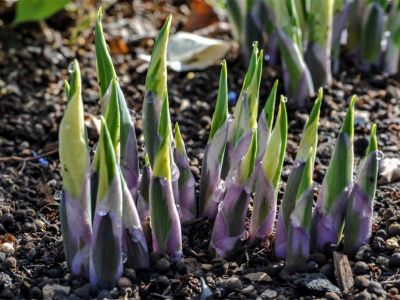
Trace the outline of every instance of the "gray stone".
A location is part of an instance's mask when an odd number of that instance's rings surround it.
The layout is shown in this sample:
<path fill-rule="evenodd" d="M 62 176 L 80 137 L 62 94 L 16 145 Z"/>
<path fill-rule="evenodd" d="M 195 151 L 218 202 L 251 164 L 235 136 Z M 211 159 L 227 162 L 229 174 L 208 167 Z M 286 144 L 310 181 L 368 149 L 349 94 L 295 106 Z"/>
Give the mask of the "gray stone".
<path fill-rule="evenodd" d="M 264 290 L 260 296 L 263 299 L 275 299 L 277 297 L 278 293 L 276 291 L 269 289 L 265 289 L 267 290 Z"/>
<path fill-rule="evenodd" d="M 310 274 L 301 274 L 294 280 L 294 284 L 300 287 L 305 288 L 312 294 L 316 296 L 324 296 L 328 292 L 334 292 L 340 295 L 342 294 L 339 288 L 331 283 L 325 275 L 321 273 L 312 273 Z"/>
<path fill-rule="evenodd" d="M 263 272 L 254 272 L 256 273 L 251 273 L 244 275 L 244 277 L 252 282 L 270 282 L 271 280 L 271 278 L 267 273 Z"/>
<path fill-rule="evenodd" d="M 66 293 L 64 294 L 69 294 L 71 287 L 67 286 L 64 286 L 56 284 L 46 284 L 42 289 L 42 295 L 44 300 L 50 300 L 55 298 L 57 292 Z"/>
<path fill-rule="evenodd" d="M 243 287 L 243 285 L 241 281 L 238 277 L 234 276 L 229 278 L 225 281 L 226 290 L 227 289 L 229 291 L 241 290 Z"/>

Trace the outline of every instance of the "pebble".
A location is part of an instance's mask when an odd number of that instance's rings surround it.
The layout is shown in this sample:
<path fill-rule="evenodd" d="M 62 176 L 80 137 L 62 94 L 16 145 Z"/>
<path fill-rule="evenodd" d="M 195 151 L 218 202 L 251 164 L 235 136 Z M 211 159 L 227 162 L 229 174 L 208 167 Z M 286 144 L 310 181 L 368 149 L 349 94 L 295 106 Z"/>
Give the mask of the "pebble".
<path fill-rule="evenodd" d="M 165 258 L 160 258 L 157 262 L 155 266 L 155 269 L 162 272 L 166 272 L 166 271 L 170 270 L 171 264 L 169 260 Z"/>
<path fill-rule="evenodd" d="M 387 239 L 385 245 L 386 243 L 386 248 L 392 250 L 393 250 L 400 247 L 398 238 L 397 237 L 394 237 Z"/>
<path fill-rule="evenodd" d="M 6 231 L 3 225 L 0 223 L 0 235 L 4 235 L 6 232 Z"/>
<path fill-rule="evenodd" d="M 36 226 L 36 230 L 40 232 L 44 232 L 46 230 L 46 226 L 44 222 L 38 219 L 37 218 L 34 222 L 35 226 Z"/>
<path fill-rule="evenodd" d="M 355 256 L 356 260 L 367 260 L 371 255 L 372 250 L 370 246 L 368 245 L 364 245 L 358 250 Z M 382 240 L 383 242 L 383 239 Z"/>
<path fill-rule="evenodd" d="M 17 262 L 15 258 L 13 257 L 8 257 L 4 262 L 3 264 L 6 269 L 10 269 L 11 270 L 16 268 L 17 266 Z"/>
<path fill-rule="evenodd" d="M 385 240 L 383 238 L 379 237 L 375 237 L 372 242 L 372 247 L 375 251 L 380 252 L 386 250 Z"/>
<path fill-rule="evenodd" d="M 282 263 L 272 263 L 267 266 L 265 271 L 271 276 L 277 276 L 284 267 L 284 264 Z"/>
<path fill-rule="evenodd" d="M 378 230 L 376 234 L 375 235 L 375 236 L 380 237 L 384 239 L 388 238 L 387 237 L 387 234 L 385 230 L 383 229 L 379 229 L 381 230 Z"/>
<path fill-rule="evenodd" d="M 111 291 L 105 290 L 101 290 L 98 295 L 97 298 L 97 299 L 101 300 L 110 299 L 112 298 L 112 296 L 110 292 Z"/>
<path fill-rule="evenodd" d="M 34 288 L 30 289 L 29 294 L 30 298 L 35 299 L 41 299 L 42 297 L 42 293 L 41 289 L 37 287 L 32 287 Z"/>
<path fill-rule="evenodd" d="M 234 276 L 232 277 L 231 277 L 226 280 L 225 281 L 225 285 L 227 290 L 233 292 L 231 291 L 240 290 L 243 288 L 243 285 L 241 281 L 238 277 Z"/>
<path fill-rule="evenodd" d="M 328 300 L 338 300 L 342 299 L 337 293 L 333 292 L 329 292 L 325 294 L 325 298 Z"/>
<path fill-rule="evenodd" d="M 175 265 L 175 269 L 182 275 L 187 274 L 187 267 L 184 261 L 183 260 L 179 260 Z"/>
<path fill-rule="evenodd" d="M 394 253 L 394 255 L 393 253 L 389 259 L 389 266 L 393 268 L 399 268 L 400 266 L 400 253 Z"/>
<path fill-rule="evenodd" d="M 312 273 L 310 274 L 301 274 L 294 280 L 294 284 L 298 285 L 298 286 L 306 288 L 312 295 L 319 296 L 324 296 L 328 292 L 333 292 L 341 294 L 340 289 L 331 283 L 324 274 L 320 273 Z"/>
<path fill-rule="evenodd" d="M 0 252 L 0 263 L 3 263 L 6 258 L 6 254 L 2 252 Z"/>
<path fill-rule="evenodd" d="M 392 236 L 400 235 L 400 224 L 398 223 L 394 223 L 390 225 L 388 229 L 388 233 L 391 237 Z"/>
<path fill-rule="evenodd" d="M 130 279 L 126 277 L 121 277 L 118 281 L 117 286 L 123 289 L 124 289 L 128 288 L 132 286 L 132 283 Z"/>
<path fill-rule="evenodd" d="M 1 219 L 1 223 L 6 227 L 7 227 L 13 224 L 14 220 L 14 218 L 12 214 L 10 213 L 6 213 L 2 215 Z"/>
<path fill-rule="evenodd" d="M 356 278 L 355 276 L 354 285 L 355 287 L 361 290 L 363 290 L 367 288 L 369 286 L 370 280 L 364 276 L 357 276 Z"/>
<path fill-rule="evenodd" d="M 367 264 L 365 262 L 361 261 L 357 262 L 356 262 L 353 268 L 353 272 L 357 275 L 362 275 L 368 273 L 369 269 Z"/>
<path fill-rule="evenodd" d="M 306 273 L 313 273 L 317 271 L 318 269 L 318 263 L 314 261 L 309 261 L 306 265 L 304 270 L 305 270 Z"/>
<path fill-rule="evenodd" d="M 137 277 L 136 272 L 134 269 L 130 268 L 126 268 L 124 272 L 124 276 L 125 276 L 131 280 L 132 282 L 136 282 Z"/>
<path fill-rule="evenodd" d="M 0 252 L 2 252 L 8 255 L 10 255 L 14 254 L 15 250 L 13 245 L 10 243 L 6 242 L 0 245 Z"/>
<path fill-rule="evenodd" d="M 331 264 L 329 263 L 324 265 L 323 265 L 320 270 L 320 272 L 329 278 L 332 277 L 333 273 L 333 268 Z"/>
<path fill-rule="evenodd" d="M 366 292 L 368 291 L 364 291 L 360 293 L 355 295 L 354 298 L 354 300 L 370 300 L 372 298 L 370 294 L 371 293 Z"/>
<path fill-rule="evenodd" d="M 169 281 L 168 277 L 167 277 L 163 275 L 156 277 L 156 283 L 159 288 L 163 289 L 167 287 L 168 287 L 169 283 Z"/>
<path fill-rule="evenodd" d="M 323 253 L 317 252 L 312 254 L 311 254 L 309 258 L 310 261 L 314 261 L 315 262 L 320 266 L 324 265 L 326 262 L 326 257 Z"/>
<path fill-rule="evenodd" d="M 368 286 L 368 291 L 371 293 L 373 293 L 379 296 L 383 296 L 387 293 L 382 289 L 382 287 L 380 283 L 375 281 L 371 281 Z"/>
<path fill-rule="evenodd" d="M 278 293 L 276 291 L 269 289 L 267 289 L 263 291 L 260 295 L 261 298 L 264 299 L 275 299 L 277 297 Z"/>
<path fill-rule="evenodd" d="M 252 282 L 269 282 L 272 280 L 270 276 L 267 273 L 263 272 L 254 272 L 256 273 L 251 273 L 244 275 L 244 277 Z"/>
<path fill-rule="evenodd" d="M 72 288 L 68 286 L 64 286 L 56 284 L 47 284 L 42 288 L 42 292 L 43 300 L 50 300 L 55 298 L 56 294 L 56 292 L 60 292 L 67 295 L 70 291 L 71 289 Z"/>
<path fill-rule="evenodd" d="M 74 292 L 75 295 L 83 299 L 89 299 L 91 298 L 90 291 L 90 283 L 86 284 L 81 287 L 77 288 Z"/>

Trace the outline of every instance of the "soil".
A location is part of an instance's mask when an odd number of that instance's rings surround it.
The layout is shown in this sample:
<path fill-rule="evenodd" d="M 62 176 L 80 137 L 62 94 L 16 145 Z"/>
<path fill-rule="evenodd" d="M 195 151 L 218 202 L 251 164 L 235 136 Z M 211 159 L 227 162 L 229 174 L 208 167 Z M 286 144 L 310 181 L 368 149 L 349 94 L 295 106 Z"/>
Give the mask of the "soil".
<path fill-rule="evenodd" d="M 98 96 L 94 51 L 93 27 L 83 28 L 76 39 L 70 43 L 78 22 L 86 15 L 73 12 L 61 12 L 45 22 L 11 27 L 13 8 L 2 4 L 0 11 L 0 235 L 0 299 L 108 299 L 121 298 L 168 299 L 172 298 L 203 299 L 219 298 L 250 299 L 324 298 L 329 299 L 351 298 L 356 299 L 400 299 L 400 208 L 400 183 L 392 183 L 378 186 L 371 243 L 362 247 L 355 256 L 348 257 L 354 285 L 349 291 L 344 290 L 333 261 L 333 251 L 341 252 L 341 246 L 311 256 L 304 273 L 292 274 L 285 269 L 284 262 L 275 259 L 268 241 L 250 246 L 241 244 L 236 253 L 227 260 L 209 258 L 207 249 L 213 222 L 198 220 L 183 227 L 184 263 L 170 264 L 168 258 L 156 253 L 151 254 L 152 270 L 137 272 L 127 269 L 115 289 L 109 290 L 89 284 L 86 280 L 71 275 L 66 267 L 58 214 L 61 185 L 57 147 L 59 123 L 65 108 L 63 81 L 69 79 L 68 65 L 74 58 L 78 58 L 82 71 L 84 100 L 86 112 L 95 115 L 99 115 Z M 355 153 L 357 162 L 366 149 L 369 130 L 373 121 L 377 124 L 379 146 L 386 158 L 398 157 L 400 146 L 400 83 L 397 77 L 387 77 L 377 74 L 362 74 L 354 68 L 351 60 L 343 59 L 340 71 L 335 77 L 332 87 L 326 90 L 321 113 L 319 140 L 314 180 L 321 185 L 351 94 L 357 94 L 359 98 L 356 105 Z M 149 53 L 154 35 L 171 12 L 174 18 L 173 28 L 180 30 L 184 25 L 190 12 L 184 1 L 131 2 L 120 1 L 109 4 L 104 20 L 104 27 L 119 78 L 130 108 L 135 112 L 141 159 L 143 155 L 143 137 L 141 129 L 141 113 L 147 64 L 136 57 L 138 53 Z M 169 70 L 168 81 L 172 120 L 180 124 L 194 175 L 199 179 L 200 168 L 216 96 L 219 73 L 219 65 L 200 72 L 176 73 Z M 301 132 L 309 111 L 310 107 L 302 110 L 289 111 L 289 138 L 282 179 L 280 199 L 295 155 Z M 228 56 L 229 90 L 235 93 L 239 93 L 246 67 L 234 49 Z M 260 101 L 262 105 L 278 73 L 266 64 L 261 89 Z M 223 30 L 217 33 L 220 38 L 231 39 L 230 33 Z M 97 10 L 89 4 L 84 9 Z"/>

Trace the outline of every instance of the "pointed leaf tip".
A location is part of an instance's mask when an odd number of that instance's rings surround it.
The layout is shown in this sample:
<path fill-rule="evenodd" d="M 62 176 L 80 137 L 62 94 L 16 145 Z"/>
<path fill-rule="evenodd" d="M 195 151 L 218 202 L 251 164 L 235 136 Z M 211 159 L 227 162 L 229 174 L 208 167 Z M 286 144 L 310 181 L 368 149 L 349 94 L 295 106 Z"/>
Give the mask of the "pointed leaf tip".
<path fill-rule="evenodd" d="M 368 156 L 371 152 L 376 151 L 378 150 L 378 146 L 376 134 L 377 128 L 376 124 L 373 124 L 371 130 L 369 141 L 369 143 L 366 154 Z"/>
<path fill-rule="evenodd" d="M 181 135 L 180 128 L 179 129 L 179 125 L 176 121 L 174 128 L 175 144 L 176 150 L 180 153 L 185 153 L 185 147 L 183 139 Z"/>

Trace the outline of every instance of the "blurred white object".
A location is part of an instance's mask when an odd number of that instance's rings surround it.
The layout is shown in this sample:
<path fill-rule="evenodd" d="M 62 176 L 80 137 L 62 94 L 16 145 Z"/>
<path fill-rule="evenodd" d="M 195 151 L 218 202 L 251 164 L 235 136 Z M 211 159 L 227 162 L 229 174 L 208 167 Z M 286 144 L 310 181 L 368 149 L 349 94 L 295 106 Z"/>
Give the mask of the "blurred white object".
<path fill-rule="evenodd" d="M 383 159 L 380 164 L 379 175 L 378 184 L 382 185 L 392 183 L 398 181 L 400 181 L 400 160 L 396 158 L 386 158 L 388 159 Z"/>
<path fill-rule="evenodd" d="M 178 32 L 178 33 L 170 37 L 167 52 L 167 65 L 173 70 L 179 72 L 194 70 L 202 70 L 220 61 L 226 54 L 232 45 L 232 43 L 227 41 L 209 38 L 186 32 Z M 150 61 L 150 55 L 139 54 L 138 57 L 146 61 Z"/>

